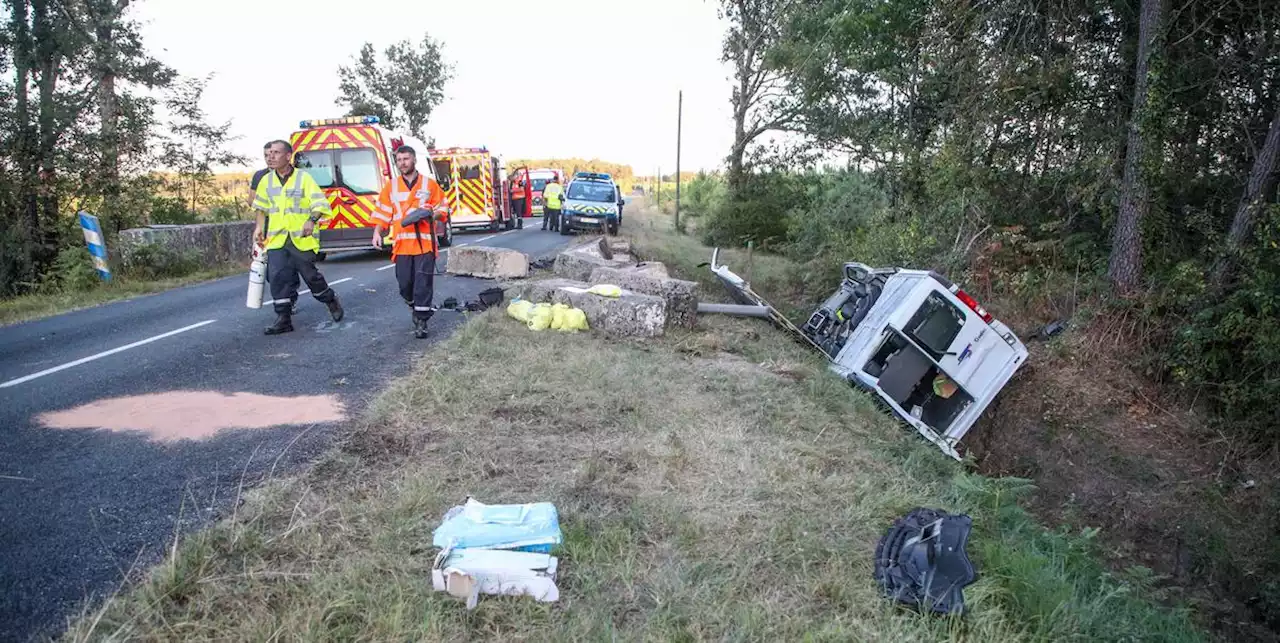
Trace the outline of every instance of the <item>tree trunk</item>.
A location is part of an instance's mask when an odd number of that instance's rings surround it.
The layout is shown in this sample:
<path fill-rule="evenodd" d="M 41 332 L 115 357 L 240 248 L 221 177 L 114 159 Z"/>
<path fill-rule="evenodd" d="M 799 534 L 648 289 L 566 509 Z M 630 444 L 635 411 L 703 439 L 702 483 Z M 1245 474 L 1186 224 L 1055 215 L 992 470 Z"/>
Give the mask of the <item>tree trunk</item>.
<path fill-rule="evenodd" d="M 739 58 L 735 62 L 735 70 L 739 83 L 732 96 L 732 105 L 734 113 L 734 139 L 728 161 L 728 190 L 731 198 L 736 198 L 743 188 L 745 180 L 744 158 L 748 141 L 747 140 L 746 121 L 751 100 L 750 96 L 751 54 L 749 49 L 744 49 L 738 53 Z"/>
<path fill-rule="evenodd" d="M 1257 211 L 1263 204 L 1268 185 L 1275 170 L 1277 157 L 1280 152 L 1280 106 L 1277 106 L 1269 127 L 1264 143 L 1253 163 L 1245 188 L 1228 234 L 1226 252 L 1215 264 L 1211 279 L 1211 291 L 1216 297 L 1224 292 L 1235 268 L 1239 254 L 1251 236 Z"/>
<path fill-rule="evenodd" d="M 57 106 L 55 99 L 56 86 L 59 75 L 61 58 L 58 39 L 50 0 L 32 0 L 32 21 L 37 63 L 40 71 L 37 84 L 39 105 L 38 120 L 39 135 L 36 158 L 39 168 L 40 223 L 51 224 L 57 220 L 59 208 L 56 180 L 56 149 L 58 137 Z M 38 235 L 40 246 L 48 246 L 52 240 L 45 238 L 46 226 L 40 226 Z M 38 248 L 45 253 L 51 253 L 52 246 Z"/>
<path fill-rule="evenodd" d="M 33 254 L 39 226 L 39 213 L 36 186 L 38 182 L 38 166 L 35 159 L 35 133 L 32 127 L 29 87 L 33 69 L 33 47 L 29 26 L 29 0 L 13 0 L 12 11 L 13 55 L 15 71 L 15 118 L 16 124 L 15 159 L 19 168 L 19 183 L 16 193 L 21 204 L 21 221 L 19 225 L 28 235 L 26 251 Z"/>
<path fill-rule="evenodd" d="M 1135 291 L 1141 278 L 1142 222 L 1149 210 L 1149 193 L 1143 165 L 1145 158 L 1145 136 L 1143 130 L 1143 120 L 1146 115 L 1148 105 L 1150 62 L 1154 55 L 1154 42 L 1160 29 L 1163 10 L 1163 0 L 1141 0 L 1138 51 L 1135 67 L 1133 104 L 1128 126 L 1124 171 L 1121 188 L 1118 217 L 1113 235 L 1113 245 L 1109 263 L 1109 276 L 1116 290 L 1124 296 Z"/>
<path fill-rule="evenodd" d="M 119 171 L 120 140 L 118 131 L 119 101 L 116 90 L 114 26 L 119 15 L 117 11 L 107 11 L 100 15 L 94 15 L 94 25 L 98 73 L 98 96 L 102 153 L 99 176 L 103 201 L 102 214 L 108 228 L 118 233 L 121 226 L 119 212 L 119 197 L 121 190 Z M 126 3 L 122 2 L 118 6 L 121 10 Z"/>

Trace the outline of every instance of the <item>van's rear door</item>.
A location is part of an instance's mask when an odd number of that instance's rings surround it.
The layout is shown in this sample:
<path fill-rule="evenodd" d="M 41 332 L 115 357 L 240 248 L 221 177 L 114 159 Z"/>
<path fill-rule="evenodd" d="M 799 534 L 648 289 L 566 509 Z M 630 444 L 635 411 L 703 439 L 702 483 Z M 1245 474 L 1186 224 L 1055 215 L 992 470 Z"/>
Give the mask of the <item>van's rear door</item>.
<path fill-rule="evenodd" d="M 931 289 L 902 329 L 932 354 L 942 368 L 958 385 L 978 400 L 996 393 L 994 389 L 1006 381 L 1018 358 L 1017 352 L 988 324 L 941 285 L 923 280 Z"/>

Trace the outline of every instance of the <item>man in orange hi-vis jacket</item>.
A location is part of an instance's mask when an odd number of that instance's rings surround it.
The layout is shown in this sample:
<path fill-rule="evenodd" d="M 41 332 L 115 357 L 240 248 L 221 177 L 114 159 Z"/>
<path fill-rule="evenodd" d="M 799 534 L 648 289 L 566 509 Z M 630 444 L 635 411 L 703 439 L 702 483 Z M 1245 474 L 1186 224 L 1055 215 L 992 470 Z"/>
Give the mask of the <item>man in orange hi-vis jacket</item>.
<path fill-rule="evenodd" d="M 376 222 L 372 243 L 375 248 L 382 249 L 385 230 L 389 225 L 393 242 L 392 252 L 400 294 L 413 311 L 414 335 L 418 338 L 427 338 L 427 322 L 432 316 L 433 281 L 436 261 L 435 244 L 435 221 L 447 213 L 443 192 L 435 180 L 418 172 L 416 168 L 416 150 L 407 146 L 402 146 L 395 151 L 395 160 L 400 176 L 383 187 L 380 194 L 378 207 L 374 214 Z"/>

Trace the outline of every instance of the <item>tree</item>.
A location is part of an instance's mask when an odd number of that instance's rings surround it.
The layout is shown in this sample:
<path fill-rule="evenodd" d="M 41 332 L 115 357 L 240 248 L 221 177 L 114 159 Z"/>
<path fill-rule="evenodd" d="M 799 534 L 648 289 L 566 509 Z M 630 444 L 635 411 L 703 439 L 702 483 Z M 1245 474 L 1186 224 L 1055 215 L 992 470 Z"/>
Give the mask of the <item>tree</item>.
<path fill-rule="evenodd" d="M 745 158 L 749 146 L 763 134 L 789 127 L 799 115 L 799 107 L 788 87 L 788 76 L 769 62 L 769 54 L 781 41 L 784 33 L 780 26 L 785 19 L 783 11 L 796 3 L 782 0 L 724 0 L 720 16 L 730 23 L 722 48 L 722 60 L 732 65 L 734 84 L 731 97 L 734 125 L 734 140 L 728 156 L 728 183 L 731 193 L 741 192 L 745 176 Z"/>
<path fill-rule="evenodd" d="M 1153 58 L 1158 56 L 1158 43 L 1165 0 L 1141 0 L 1137 54 L 1134 67 L 1134 84 L 1132 106 L 1127 129 L 1127 139 L 1123 175 L 1119 200 L 1119 212 L 1114 231 L 1108 274 L 1115 288 L 1122 294 L 1130 294 L 1135 290 L 1141 277 L 1142 225 L 1150 209 L 1150 192 L 1146 175 L 1148 171 L 1144 164 L 1147 160 L 1150 109 L 1148 104 Z"/>
<path fill-rule="evenodd" d="M 434 109 L 443 101 L 445 84 L 452 78 L 452 66 L 443 56 L 441 44 L 425 34 L 417 47 L 407 40 L 396 43 L 386 48 L 380 61 L 372 44 L 365 43 L 357 56 L 353 56 L 352 65 L 339 67 L 339 97 L 336 104 L 347 109 L 347 115 L 376 115 L 387 127 L 404 127 L 416 137 L 425 139 L 424 130 Z"/>
<path fill-rule="evenodd" d="M 214 167 L 248 163 L 247 157 L 230 151 L 227 146 L 238 138 L 230 135 L 231 121 L 213 125 L 207 122 L 207 117 L 200 104 L 208 79 L 187 79 L 179 83 L 164 101 L 168 109 L 176 117 L 170 124 L 171 136 L 164 141 L 165 161 L 178 174 L 177 189 L 193 217 L 198 213 L 202 192 L 214 183 Z"/>
<path fill-rule="evenodd" d="M 138 123 L 128 117 L 137 115 L 136 109 L 140 104 L 149 112 L 151 103 L 127 93 L 127 85 L 138 85 L 152 89 L 169 86 L 175 76 L 174 71 L 147 54 L 142 46 L 136 23 L 124 18 L 132 0 L 65 0 L 63 11 L 72 26 L 92 49 L 91 76 L 97 87 L 96 93 L 98 125 L 97 142 L 92 147 L 98 157 L 90 188 L 101 200 L 99 214 L 110 231 L 120 230 L 123 212 L 122 199 L 121 157 L 145 148 L 146 132 L 128 127 Z M 125 132 L 121 127 L 121 116 L 125 117 Z"/>
<path fill-rule="evenodd" d="M 1211 279 L 1211 289 L 1215 295 L 1221 295 L 1225 289 L 1235 267 L 1235 259 L 1252 236 L 1257 212 L 1263 207 L 1265 196 L 1273 185 L 1277 158 L 1280 153 L 1280 106 L 1276 107 L 1264 142 L 1255 159 L 1228 234 L 1226 253 L 1215 264 Z"/>

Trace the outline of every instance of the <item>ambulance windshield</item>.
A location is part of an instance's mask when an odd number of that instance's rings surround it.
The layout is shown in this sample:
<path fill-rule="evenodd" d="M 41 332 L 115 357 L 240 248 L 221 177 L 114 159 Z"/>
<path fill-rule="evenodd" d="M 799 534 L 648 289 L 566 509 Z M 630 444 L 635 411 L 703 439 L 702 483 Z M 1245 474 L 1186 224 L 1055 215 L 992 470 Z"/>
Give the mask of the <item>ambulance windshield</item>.
<path fill-rule="evenodd" d="M 344 187 L 356 194 L 373 194 L 379 190 L 379 172 L 376 154 L 372 149 L 348 149 L 344 150 L 317 150 L 297 153 L 295 157 L 295 166 L 308 172 L 321 188 Z"/>

